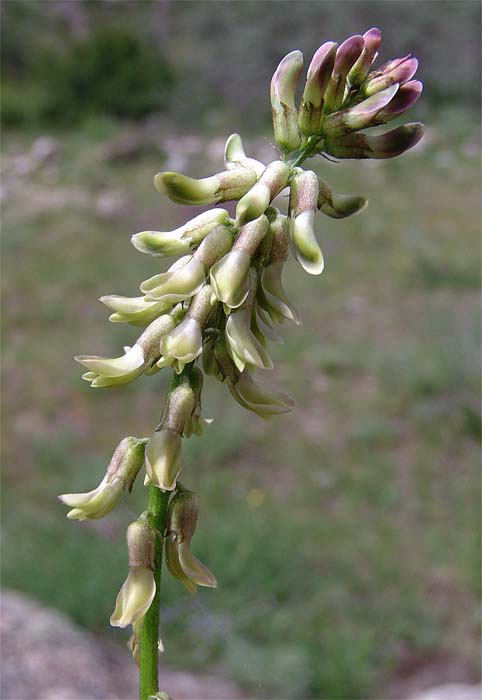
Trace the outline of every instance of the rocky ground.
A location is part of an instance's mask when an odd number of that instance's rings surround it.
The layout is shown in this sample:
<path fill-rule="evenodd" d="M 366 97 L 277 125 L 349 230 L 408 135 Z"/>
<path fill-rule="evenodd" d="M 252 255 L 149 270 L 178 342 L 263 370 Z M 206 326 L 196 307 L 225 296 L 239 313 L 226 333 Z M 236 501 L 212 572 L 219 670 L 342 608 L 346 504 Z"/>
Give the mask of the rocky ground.
<path fill-rule="evenodd" d="M 3 700 L 134 700 L 137 696 L 137 672 L 127 651 L 111 645 L 78 627 L 63 614 L 41 606 L 24 596 L 13 592 L 3 592 L 1 604 L 2 669 L 0 695 Z M 202 676 L 161 668 L 162 687 L 168 689 L 174 700 L 238 700 L 243 697 L 241 691 L 231 683 L 209 676 Z M 398 697 L 408 700 L 482 700 L 482 686 L 460 684 L 447 684 L 419 691 L 414 688 L 405 696 L 400 686 Z"/>
<path fill-rule="evenodd" d="M 64 615 L 56 611 L 43 607 L 23 596 L 12 592 L 3 592 L 1 604 L 2 668 L 0 696 L 3 700 L 134 700 L 137 696 L 137 670 L 127 650 L 109 645 L 75 625 Z M 235 700 L 242 696 L 234 685 L 215 678 L 173 671 L 163 668 L 161 674 L 163 688 L 168 689 L 174 700 Z"/>

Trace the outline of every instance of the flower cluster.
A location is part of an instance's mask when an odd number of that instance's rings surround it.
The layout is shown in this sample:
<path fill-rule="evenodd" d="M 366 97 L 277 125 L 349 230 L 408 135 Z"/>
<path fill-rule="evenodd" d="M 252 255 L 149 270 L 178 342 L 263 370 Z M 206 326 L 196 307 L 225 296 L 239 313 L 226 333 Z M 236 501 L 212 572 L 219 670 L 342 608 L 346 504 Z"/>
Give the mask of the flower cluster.
<path fill-rule="evenodd" d="M 368 203 L 362 196 L 336 193 L 315 171 L 301 168 L 305 160 L 319 154 L 329 159 L 392 158 L 414 146 L 423 135 L 423 125 L 414 122 L 374 136 L 362 130 L 386 124 L 405 113 L 419 99 L 423 83 L 413 79 L 418 61 L 409 55 L 373 68 L 381 43 L 381 32 L 376 27 L 341 43 L 325 42 L 316 52 L 309 65 L 300 104 L 296 106 L 295 97 L 303 64 L 301 51 L 292 51 L 281 61 L 270 83 L 276 158 L 268 165 L 246 155 L 240 135 L 232 134 L 226 141 L 224 171 L 198 180 L 175 172 L 159 172 L 154 179 L 155 188 L 179 205 L 209 206 L 205 211 L 173 231 L 143 231 L 132 236 L 132 243 L 139 252 L 160 258 L 178 257 L 167 269 L 141 282 L 139 296 L 105 296 L 100 299 L 112 312 L 110 321 L 143 327 L 137 341 L 116 359 L 84 354 L 75 359 L 88 370 L 82 377 L 94 387 L 120 386 L 170 366 L 174 376 L 158 426 L 149 438 L 126 438 L 118 445 L 102 483 L 92 492 L 60 496 L 71 509 L 67 517 L 77 519 L 99 518 L 108 513 L 131 486 L 144 463 L 146 483 L 164 492 L 169 499 L 168 519 L 161 533 L 153 528 L 147 513 L 128 529 L 129 575 L 118 596 L 111 624 L 134 627 L 129 646 L 138 659 L 142 621 L 156 594 L 154 553 L 156 537 L 164 538 L 168 571 L 194 593 L 197 585 L 216 587 L 216 578 L 189 550 L 198 515 L 198 497 L 177 482 L 183 464 L 182 439 L 202 433 L 201 397 L 204 374 L 223 382 L 234 399 L 244 408 L 265 419 L 292 410 L 295 402 L 289 395 L 261 382 L 259 374 L 274 369 L 267 342 L 281 340 L 275 327 L 287 321 L 300 324 L 300 317 L 283 288 L 283 270 L 290 252 L 306 272 L 315 276 L 323 271 L 324 260 L 315 229 L 318 212 L 338 220 L 361 212 Z M 229 210 L 216 206 L 225 202 L 236 202 Z M 284 212 L 279 202 L 289 202 Z"/>

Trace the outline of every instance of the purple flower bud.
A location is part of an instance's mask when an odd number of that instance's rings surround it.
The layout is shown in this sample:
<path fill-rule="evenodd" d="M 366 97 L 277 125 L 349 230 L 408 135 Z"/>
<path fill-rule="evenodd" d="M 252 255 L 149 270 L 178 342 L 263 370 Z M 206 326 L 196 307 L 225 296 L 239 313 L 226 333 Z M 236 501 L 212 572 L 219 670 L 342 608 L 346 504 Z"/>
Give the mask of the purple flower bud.
<path fill-rule="evenodd" d="M 365 80 L 368 74 L 369 70 L 377 55 L 378 50 L 381 44 L 382 34 L 378 28 L 372 28 L 363 35 L 365 45 L 361 54 L 348 74 L 348 78 L 351 85 L 359 85 Z"/>
<path fill-rule="evenodd" d="M 337 49 L 333 72 L 325 94 L 324 112 L 328 113 L 337 109 L 342 105 L 345 95 L 347 75 L 359 57 L 365 45 L 363 37 L 359 35 L 355 35 L 345 40 Z"/>
<path fill-rule="evenodd" d="M 355 106 L 326 116 L 323 121 L 323 129 L 329 138 L 340 136 L 346 133 L 382 123 L 378 119 L 378 114 L 391 103 L 398 90 L 398 85 L 396 84 L 380 92 L 379 92 L 364 100 Z"/>
<path fill-rule="evenodd" d="M 415 80 L 406 83 L 401 87 L 387 106 L 378 113 L 377 118 L 377 122 L 382 123 L 388 122 L 404 113 L 416 103 L 420 96 L 423 89 L 423 85 L 421 81 Z"/>
<path fill-rule="evenodd" d="M 333 42 L 325 42 L 317 51 L 314 55 L 308 70 L 307 78 L 298 117 L 298 122 L 300 131 L 304 136 L 308 136 L 319 133 L 321 126 L 322 108 L 325 92 L 330 81 L 335 61 L 337 44 Z"/>
<path fill-rule="evenodd" d="M 420 123 L 410 123 L 378 136 L 373 136 L 362 133 L 349 134 L 325 143 L 325 152 L 333 157 L 341 159 L 362 159 L 366 158 L 381 159 L 396 157 L 416 145 L 422 137 L 424 132 L 424 126 Z"/>
<path fill-rule="evenodd" d="M 333 42 L 325 42 L 315 53 L 308 69 L 307 78 L 303 96 L 303 102 L 309 103 L 315 107 L 320 107 L 327 86 L 334 68 L 337 48 L 337 44 Z"/>
<path fill-rule="evenodd" d="M 353 35 L 344 41 L 337 50 L 334 68 L 334 73 L 346 76 L 357 60 L 362 52 L 365 46 L 364 38 L 360 35 Z"/>
<path fill-rule="evenodd" d="M 367 97 L 396 83 L 403 84 L 410 80 L 416 72 L 418 67 L 418 61 L 415 57 L 407 56 L 399 59 L 395 59 L 389 62 L 368 80 L 364 87 L 364 93 Z"/>

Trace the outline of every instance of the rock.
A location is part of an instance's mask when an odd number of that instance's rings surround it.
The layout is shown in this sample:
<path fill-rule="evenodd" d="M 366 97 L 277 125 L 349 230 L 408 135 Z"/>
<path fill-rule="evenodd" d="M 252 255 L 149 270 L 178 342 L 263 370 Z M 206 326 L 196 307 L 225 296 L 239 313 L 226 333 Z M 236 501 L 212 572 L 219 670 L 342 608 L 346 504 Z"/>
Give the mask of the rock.
<path fill-rule="evenodd" d="M 33 144 L 30 153 L 31 157 L 38 162 L 44 162 L 49 160 L 59 152 L 60 148 L 60 144 L 58 140 L 47 136 L 43 136 L 36 139 Z"/>
<path fill-rule="evenodd" d="M 67 616 L 54 610 L 46 608 L 22 595 L 9 591 L 2 594 L 0 631 L 3 655 L 2 674 L 0 680 L 0 697 L 4 700 L 135 700 L 137 696 L 138 672 L 129 652 L 97 638 L 73 623 Z M 177 700 L 239 700 L 242 696 L 235 686 L 216 678 L 174 671 L 164 668 L 161 663 L 160 676 L 161 689 Z"/>
<path fill-rule="evenodd" d="M 113 191 L 105 191 L 100 193 L 97 198 L 95 207 L 96 213 L 100 218 L 109 219 L 117 218 L 125 215 L 129 212 L 130 204 L 123 192 L 111 190 Z"/>
<path fill-rule="evenodd" d="M 1 697 L 5 700 L 104 700 L 114 697 L 109 673 L 104 669 L 97 645 L 89 634 L 84 633 L 65 616 L 52 610 L 45 609 L 23 596 L 10 592 L 3 592 L 1 603 L 2 613 L 0 631 L 2 636 L 3 666 L 1 681 Z"/>
<path fill-rule="evenodd" d="M 449 684 L 429 689 L 411 696 L 408 700 L 482 700 L 482 685 L 453 684 Z"/>

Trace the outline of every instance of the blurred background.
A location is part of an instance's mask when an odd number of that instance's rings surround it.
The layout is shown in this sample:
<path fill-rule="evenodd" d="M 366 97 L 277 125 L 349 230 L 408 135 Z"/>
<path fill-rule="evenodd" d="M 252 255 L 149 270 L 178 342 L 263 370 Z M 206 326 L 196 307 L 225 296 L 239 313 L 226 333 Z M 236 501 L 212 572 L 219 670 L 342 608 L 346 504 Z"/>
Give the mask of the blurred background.
<path fill-rule="evenodd" d="M 407 119 L 425 121 L 428 133 L 417 148 L 393 162 L 311 161 L 337 191 L 361 194 L 372 200 L 367 210 L 355 218 L 336 222 L 320 215 L 318 228 L 327 268 L 321 277 L 309 277 L 292 261 L 285 267 L 285 287 L 303 317 L 303 328 L 283 326 L 285 344 L 273 346 L 275 384 L 297 398 L 297 410 L 267 424 L 234 403 L 222 384 L 205 382 L 204 414 L 215 419 L 203 438 L 187 441 L 183 482 L 200 493 L 202 511 L 192 550 L 216 573 L 221 587 L 192 599 L 174 579 L 163 579 L 161 624 L 166 650 L 161 659 L 161 685 L 176 698 L 302 698 L 332 700 L 409 698 L 433 686 L 479 682 L 480 509 L 480 387 L 478 294 L 480 286 L 480 4 L 476 2 L 335 2 L 3 0 L 2 7 L 2 158 L 4 326 L 3 557 L 4 665 L 2 698 L 11 700 L 134 698 L 135 669 L 124 646 L 129 633 L 108 627 L 108 619 L 126 572 L 125 528 L 146 502 L 141 483 L 107 519 L 80 524 L 68 521 L 56 494 L 93 489 L 102 477 L 115 445 L 126 435 L 146 436 L 157 422 L 167 376 L 146 377 L 121 390 L 91 391 L 72 357 L 80 352 L 116 356 L 137 337 L 135 328 L 107 323 L 106 309 L 95 300 L 103 294 L 136 295 L 139 282 L 158 271 L 160 262 L 136 252 L 128 241 L 134 231 L 174 229 L 198 212 L 174 205 L 156 192 L 151 179 L 157 170 L 178 170 L 198 177 L 221 170 L 225 137 L 240 130 L 250 155 L 271 160 L 269 81 L 280 58 L 291 49 L 302 48 L 307 61 L 323 40 L 339 40 L 377 25 L 383 30 L 382 61 L 412 52 L 419 57 L 424 94 Z"/>

